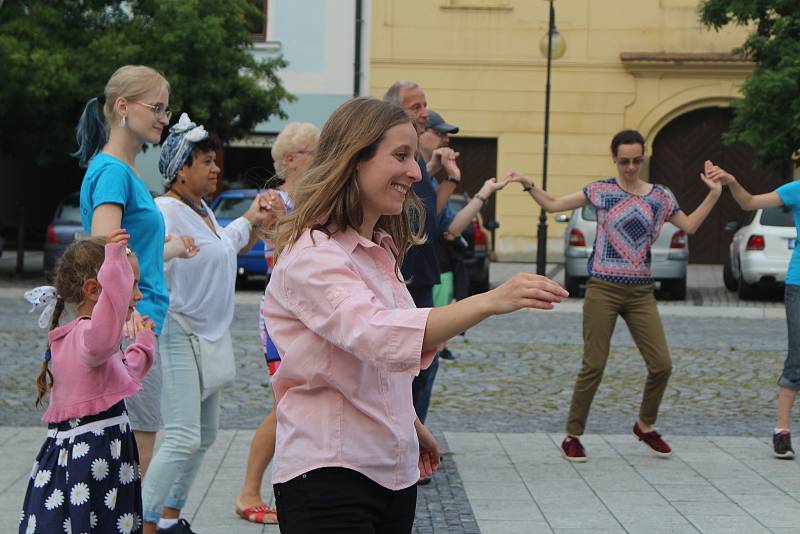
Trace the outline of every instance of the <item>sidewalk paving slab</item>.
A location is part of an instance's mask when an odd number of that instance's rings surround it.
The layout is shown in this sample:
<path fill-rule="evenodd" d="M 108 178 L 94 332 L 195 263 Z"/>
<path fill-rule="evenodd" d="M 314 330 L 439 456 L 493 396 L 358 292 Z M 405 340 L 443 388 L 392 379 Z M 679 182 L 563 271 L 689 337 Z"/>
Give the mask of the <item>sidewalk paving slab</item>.
<path fill-rule="evenodd" d="M 468 503 L 477 525 L 465 516 L 463 527 L 434 519 L 433 533 L 478 532 L 485 534 L 592 533 L 602 534 L 631 533 L 753 534 L 760 533 L 788 534 L 800 532 L 800 463 L 772 459 L 769 440 L 749 437 L 721 437 L 675 436 L 670 439 L 676 453 L 669 460 L 652 456 L 632 435 L 588 435 L 583 438 L 590 458 L 586 464 L 571 464 L 561 457 L 559 447 L 561 434 L 445 432 L 444 438 L 447 454 L 454 462 L 465 493 L 452 492 Z M 234 515 L 234 500 L 242 480 L 252 430 L 222 430 L 206 456 L 185 509 L 185 516 L 197 531 L 204 534 L 254 533 L 265 534 L 278 533 L 277 527 L 250 524 Z M 0 534 L 14 534 L 33 459 L 42 441 L 45 429 L 34 427 L 0 427 Z M 268 473 L 263 488 L 265 498 L 273 502 Z M 436 510 L 418 510 L 418 514 L 437 514 Z"/>

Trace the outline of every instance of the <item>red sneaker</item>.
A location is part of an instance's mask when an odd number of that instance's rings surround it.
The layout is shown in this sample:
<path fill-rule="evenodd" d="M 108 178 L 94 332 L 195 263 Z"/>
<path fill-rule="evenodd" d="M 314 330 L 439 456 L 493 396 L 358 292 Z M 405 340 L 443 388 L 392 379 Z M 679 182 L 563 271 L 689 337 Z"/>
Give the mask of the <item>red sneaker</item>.
<path fill-rule="evenodd" d="M 571 438 L 565 438 L 561 445 L 562 453 L 567 460 L 574 462 L 587 462 L 587 456 L 584 448 L 580 441 L 576 436 Z"/>
<path fill-rule="evenodd" d="M 633 434 L 649 448 L 656 456 L 663 457 L 669 457 L 672 453 L 671 447 L 663 440 L 658 432 L 654 430 L 644 433 L 640 428 L 637 421 L 633 428 Z"/>

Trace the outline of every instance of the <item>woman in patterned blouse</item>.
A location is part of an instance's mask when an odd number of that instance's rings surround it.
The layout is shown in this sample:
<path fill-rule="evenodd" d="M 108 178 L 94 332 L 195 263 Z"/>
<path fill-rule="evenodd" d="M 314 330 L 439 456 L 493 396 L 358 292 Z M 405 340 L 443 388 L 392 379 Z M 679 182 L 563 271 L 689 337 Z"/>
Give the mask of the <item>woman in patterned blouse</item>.
<path fill-rule="evenodd" d="M 626 130 L 615 135 L 611 144 L 611 157 L 617 169 L 617 176 L 588 184 L 580 191 L 560 198 L 534 186 L 530 178 L 512 171 L 507 178 L 519 182 L 537 203 L 550 212 L 571 210 L 591 204 L 596 207 L 598 219 L 594 249 L 588 261 L 589 276 L 583 310 L 583 327 L 584 349 L 582 367 L 576 380 L 566 428 L 566 436 L 561 446 L 564 455 L 569 461 L 584 462 L 588 459 L 579 438 L 583 434 L 593 398 L 600 384 L 609 354 L 610 341 L 618 315 L 624 319 L 645 361 L 648 372 L 638 419 L 633 427 L 633 434 L 657 456 L 668 457 L 672 450 L 653 427 L 672 368 L 668 347 L 653 293 L 654 285 L 651 270 L 651 248 L 657 239 L 664 223 L 668 221 L 689 234 L 693 234 L 708 215 L 721 194 L 721 185 L 700 175 L 710 192 L 695 211 L 688 215 L 681 211 L 672 192 L 663 185 L 649 183 L 640 178 L 640 171 L 644 158 L 644 139 L 638 131 Z M 712 164 L 706 161 L 706 174 Z"/>

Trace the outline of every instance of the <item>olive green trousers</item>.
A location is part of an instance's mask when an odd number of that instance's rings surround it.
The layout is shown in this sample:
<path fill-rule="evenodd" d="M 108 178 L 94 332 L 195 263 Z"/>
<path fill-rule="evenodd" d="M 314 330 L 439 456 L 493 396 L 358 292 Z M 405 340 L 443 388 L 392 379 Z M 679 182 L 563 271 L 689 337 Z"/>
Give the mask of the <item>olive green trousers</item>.
<path fill-rule="evenodd" d="M 663 328 L 656 304 L 653 284 L 623 284 L 592 278 L 588 281 L 583 310 L 583 330 L 584 348 L 582 366 L 576 380 L 566 427 L 567 434 L 578 436 L 583 434 L 593 399 L 602 379 L 609 355 L 610 343 L 618 315 L 624 319 L 645 362 L 648 372 L 639 413 L 641 421 L 650 425 L 656 422 L 660 404 L 672 370 L 671 360 Z"/>

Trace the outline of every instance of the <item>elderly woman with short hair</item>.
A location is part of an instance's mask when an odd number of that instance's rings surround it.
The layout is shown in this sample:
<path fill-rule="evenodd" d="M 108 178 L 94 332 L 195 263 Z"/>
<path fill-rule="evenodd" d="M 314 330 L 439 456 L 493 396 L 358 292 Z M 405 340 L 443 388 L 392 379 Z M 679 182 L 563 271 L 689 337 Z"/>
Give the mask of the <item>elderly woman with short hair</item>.
<path fill-rule="evenodd" d="M 252 441 L 248 457 L 245 481 L 236 502 L 236 514 L 251 522 L 265 524 L 277 524 L 277 511 L 262 500 L 261 492 L 263 476 L 274 455 L 276 426 L 275 407 L 273 402 L 273 407 L 258 427 Z M 289 123 L 277 137 L 271 151 L 276 173 L 276 180 L 279 184 L 276 189 L 282 200 L 286 213 L 291 212 L 294 206 L 292 199 L 298 179 L 306 170 L 313 159 L 319 136 L 319 129 L 311 123 Z M 280 364 L 280 358 L 274 345 L 267 334 L 264 324 L 263 296 L 259 313 L 259 325 L 270 378 L 274 374 Z M 269 274 L 272 270 L 274 246 L 269 242 L 265 242 L 265 258 Z"/>

